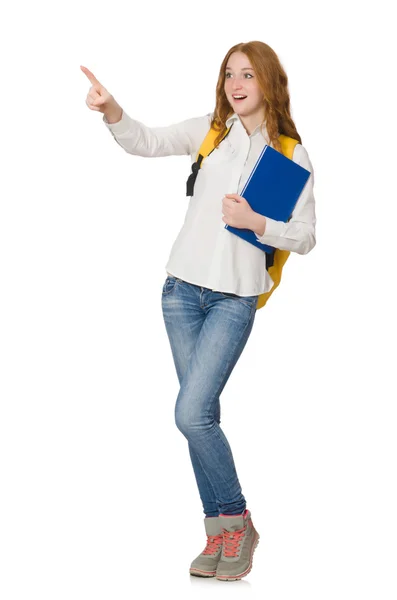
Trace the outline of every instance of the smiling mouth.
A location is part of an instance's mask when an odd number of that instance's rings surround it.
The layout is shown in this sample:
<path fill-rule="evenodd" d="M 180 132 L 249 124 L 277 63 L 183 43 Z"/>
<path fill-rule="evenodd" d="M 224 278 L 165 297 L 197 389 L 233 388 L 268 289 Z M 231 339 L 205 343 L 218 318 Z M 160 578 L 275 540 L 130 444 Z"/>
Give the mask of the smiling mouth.
<path fill-rule="evenodd" d="M 232 96 L 234 101 L 236 102 L 240 102 L 247 98 L 247 96 L 237 97 Z"/>

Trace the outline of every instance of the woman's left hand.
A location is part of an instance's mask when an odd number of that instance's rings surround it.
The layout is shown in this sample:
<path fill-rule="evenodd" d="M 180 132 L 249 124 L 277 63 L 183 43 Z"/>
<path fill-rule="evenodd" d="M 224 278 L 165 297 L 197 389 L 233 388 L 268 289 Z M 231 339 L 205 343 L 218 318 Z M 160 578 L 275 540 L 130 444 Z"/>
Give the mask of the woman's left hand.
<path fill-rule="evenodd" d="M 253 223 L 254 217 L 256 213 L 252 209 L 246 199 L 237 194 L 226 194 L 222 202 L 222 212 L 224 215 L 222 219 L 227 225 L 238 228 L 244 228 L 251 229 Z"/>

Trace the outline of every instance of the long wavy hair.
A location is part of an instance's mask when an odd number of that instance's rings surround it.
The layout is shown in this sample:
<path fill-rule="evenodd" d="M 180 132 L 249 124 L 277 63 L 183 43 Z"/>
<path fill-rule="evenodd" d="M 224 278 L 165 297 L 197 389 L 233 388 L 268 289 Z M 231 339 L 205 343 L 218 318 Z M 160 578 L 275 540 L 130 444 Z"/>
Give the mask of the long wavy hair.
<path fill-rule="evenodd" d="M 271 47 L 260 41 L 251 41 L 246 43 L 239 43 L 233 46 L 227 53 L 221 65 L 216 90 L 216 104 L 211 124 L 215 129 L 220 131 L 215 140 L 215 145 L 218 145 L 227 129 L 226 121 L 234 112 L 226 96 L 224 89 L 226 65 L 231 54 L 237 51 L 243 52 L 248 58 L 255 72 L 259 86 L 263 94 L 263 101 L 265 118 L 261 125 L 261 132 L 266 127 L 270 142 L 276 150 L 281 151 L 281 146 L 278 136 L 283 134 L 302 142 L 290 113 L 290 100 L 288 86 L 288 79 L 277 55 Z"/>

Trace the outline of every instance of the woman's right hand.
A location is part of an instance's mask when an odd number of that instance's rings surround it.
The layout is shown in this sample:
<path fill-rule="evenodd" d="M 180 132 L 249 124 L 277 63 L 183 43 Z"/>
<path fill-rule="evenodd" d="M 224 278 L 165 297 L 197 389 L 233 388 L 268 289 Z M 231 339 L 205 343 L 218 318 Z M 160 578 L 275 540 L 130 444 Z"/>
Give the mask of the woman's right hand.
<path fill-rule="evenodd" d="M 86 99 L 86 104 L 91 110 L 98 111 L 106 115 L 119 115 L 119 120 L 121 117 L 122 110 L 114 98 L 103 85 L 99 82 L 91 71 L 84 66 L 80 66 L 81 70 L 83 71 L 91 83 L 91 87 L 88 92 Z"/>

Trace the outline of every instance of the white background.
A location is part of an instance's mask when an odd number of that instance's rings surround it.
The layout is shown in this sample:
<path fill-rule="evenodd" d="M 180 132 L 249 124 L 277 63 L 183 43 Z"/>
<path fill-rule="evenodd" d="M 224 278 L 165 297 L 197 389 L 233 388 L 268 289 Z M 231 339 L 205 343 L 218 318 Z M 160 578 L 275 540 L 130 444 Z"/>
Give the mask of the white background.
<path fill-rule="evenodd" d="M 20 3 L 9 9 L 1 23 L 2 72 L 0 294 L 1 343 L 0 500 L 1 599 L 81 600 L 252 596 L 272 600 L 300 598 L 307 600 L 396 598 L 396 488 L 395 283 L 396 155 L 394 31 L 389 2 L 264 2 L 136 3 L 115 1 L 57 5 L 49 2 Z M 283 274 L 283 281 L 265 308 L 258 311 L 251 337 L 222 394 L 222 426 L 231 445 L 244 494 L 261 537 L 251 573 L 240 582 L 228 583 L 189 577 L 188 566 L 205 545 L 203 514 L 185 439 L 174 424 L 174 407 L 179 387 L 161 311 L 161 293 L 170 248 L 182 224 L 188 202 L 184 189 L 190 170 L 190 157 L 144 158 L 126 154 L 102 123 L 102 114 L 88 110 L 85 100 L 90 84 L 79 65 L 90 68 L 129 115 L 150 126 L 166 125 L 208 113 L 214 108 L 216 83 L 221 62 L 232 44 L 251 40 L 265 41 L 276 51 L 288 75 L 293 118 L 314 166 L 317 209 L 317 245 L 307 256 L 291 255 Z"/>

